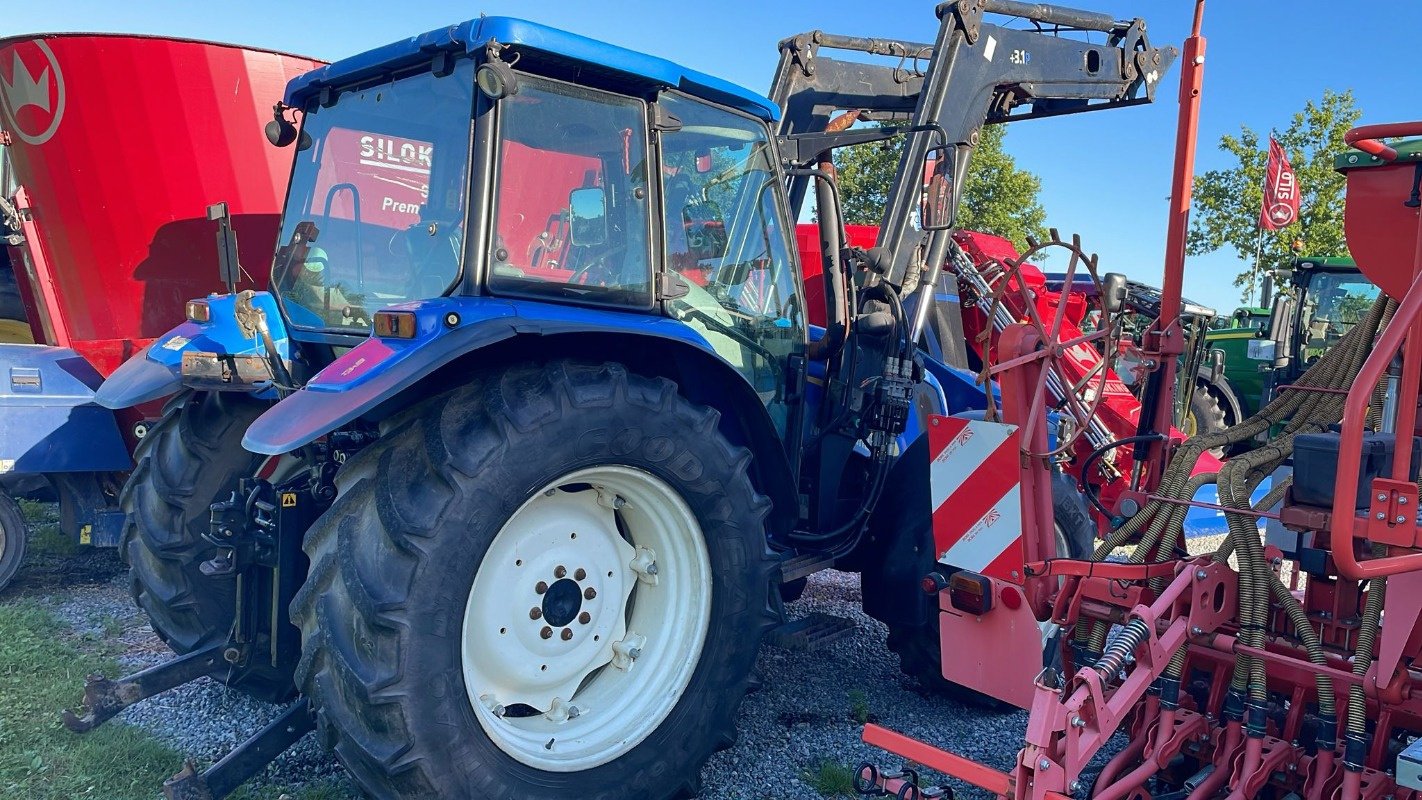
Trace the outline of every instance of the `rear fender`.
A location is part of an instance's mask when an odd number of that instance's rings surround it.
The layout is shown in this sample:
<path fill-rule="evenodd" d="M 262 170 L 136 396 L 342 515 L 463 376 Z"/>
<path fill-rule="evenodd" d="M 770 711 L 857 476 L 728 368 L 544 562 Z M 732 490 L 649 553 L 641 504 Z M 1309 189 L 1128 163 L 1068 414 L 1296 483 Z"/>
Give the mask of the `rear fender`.
<path fill-rule="evenodd" d="M 452 361 L 516 336 L 600 333 L 652 337 L 680 342 L 719 359 L 712 345 L 692 328 L 679 321 L 660 316 L 526 301 L 514 301 L 481 297 L 448 297 L 390 306 L 387 311 L 414 311 L 417 329 L 412 339 L 371 337 L 332 362 L 300 389 L 273 406 L 249 427 L 242 444 L 253 452 L 271 455 L 292 451 L 387 403 Z M 605 353 L 606 357 L 616 359 L 618 353 Z"/>
<path fill-rule="evenodd" d="M 189 351 L 236 355 L 265 355 L 266 351 L 259 337 L 248 337 L 240 330 L 234 310 L 236 299 L 233 295 L 210 295 L 206 300 L 211 315 L 208 322 L 185 321 L 153 342 L 114 371 L 99 389 L 94 400 L 108 409 L 123 409 L 173 394 L 183 387 L 181 371 L 183 354 Z M 269 292 L 255 292 L 252 298 L 253 307 L 264 312 L 271 335 L 281 357 L 289 358 L 289 338 L 275 299 Z"/>

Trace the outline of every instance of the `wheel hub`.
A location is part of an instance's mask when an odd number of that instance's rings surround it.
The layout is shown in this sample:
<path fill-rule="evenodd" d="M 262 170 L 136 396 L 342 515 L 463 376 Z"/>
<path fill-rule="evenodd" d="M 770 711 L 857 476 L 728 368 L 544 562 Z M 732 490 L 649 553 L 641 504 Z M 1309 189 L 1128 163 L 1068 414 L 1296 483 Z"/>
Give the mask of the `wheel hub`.
<path fill-rule="evenodd" d="M 582 609 L 583 589 L 574 579 L 564 578 L 553 583 L 544 594 L 541 607 L 543 618 L 549 626 L 558 627 L 567 626 L 575 620 Z"/>

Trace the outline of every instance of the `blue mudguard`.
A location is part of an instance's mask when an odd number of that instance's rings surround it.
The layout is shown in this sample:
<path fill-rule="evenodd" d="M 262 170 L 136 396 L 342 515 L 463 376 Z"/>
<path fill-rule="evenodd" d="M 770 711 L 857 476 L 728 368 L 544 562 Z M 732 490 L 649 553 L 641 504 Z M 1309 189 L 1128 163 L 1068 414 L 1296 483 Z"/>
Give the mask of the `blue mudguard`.
<path fill-rule="evenodd" d="M 516 301 L 483 297 L 446 297 L 391 306 L 383 311 L 412 311 L 416 317 L 416 334 L 410 339 L 372 337 L 339 357 L 298 391 L 280 401 L 250 425 L 242 442 L 246 449 L 261 454 L 280 454 L 298 448 L 379 406 L 440 367 L 465 354 L 518 335 L 547 335 L 602 332 L 649 336 L 681 342 L 715 356 L 713 345 L 684 322 L 660 316 L 520 300 Z"/>
<path fill-rule="evenodd" d="M 0 344 L 0 433 L 0 474 L 23 474 L 127 471 L 132 465 L 113 412 L 95 403 L 95 392 L 103 379 L 88 361 L 66 347 Z"/>
<path fill-rule="evenodd" d="M 181 368 L 183 352 L 192 351 L 239 355 L 265 355 L 265 349 L 259 337 L 246 337 L 240 329 L 234 313 L 235 297 L 231 295 L 210 295 L 207 299 L 211 319 L 204 323 L 186 321 L 159 338 L 122 365 L 105 380 L 95 396 L 96 402 L 109 409 L 122 409 L 170 395 L 182 388 Z M 256 292 L 252 299 L 253 306 L 265 313 L 267 324 L 280 356 L 289 358 L 289 341 L 283 320 L 274 297 L 269 292 Z"/>

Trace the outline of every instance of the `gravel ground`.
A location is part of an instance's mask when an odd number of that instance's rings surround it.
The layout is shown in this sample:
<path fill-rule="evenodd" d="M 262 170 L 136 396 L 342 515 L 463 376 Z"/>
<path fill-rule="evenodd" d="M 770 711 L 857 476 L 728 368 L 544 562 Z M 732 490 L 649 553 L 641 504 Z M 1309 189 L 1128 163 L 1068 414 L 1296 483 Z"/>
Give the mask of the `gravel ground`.
<path fill-rule="evenodd" d="M 860 612 L 859 576 L 827 571 L 812 577 L 804 597 L 786 607 L 792 619 L 817 611 L 854 620 L 855 632 L 824 649 L 807 653 L 764 646 L 757 667 L 763 686 L 745 699 L 739 721 L 740 739 L 734 747 L 713 756 L 704 769 L 702 798 L 713 800 L 811 800 L 822 796 L 802 778 L 825 762 L 851 767 L 865 761 L 896 768 L 900 760 L 860 742 L 860 724 L 853 718 L 856 707 L 873 721 L 1004 770 L 1010 767 L 1021 742 L 1027 713 L 994 711 L 922 691 L 914 680 L 900 675 L 897 658 L 885 647 L 885 628 Z M 201 763 L 216 760 L 275 716 L 281 708 L 246 697 L 205 678 L 140 703 L 124 712 L 118 720 L 143 728 Z M 104 583 L 55 591 L 38 597 L 84 639 L 119 644 L 123 664 L 134 671 L 167 659 L 168 653 L 129 598 L 122 574 Z M 254 784 L 273 793 L 314 782 L 354 798 L 361 796 L 334 761 L 309 736 L 275 762 Z M 986 796 L 967 787 L 957 786 L 960 799 Z"/>

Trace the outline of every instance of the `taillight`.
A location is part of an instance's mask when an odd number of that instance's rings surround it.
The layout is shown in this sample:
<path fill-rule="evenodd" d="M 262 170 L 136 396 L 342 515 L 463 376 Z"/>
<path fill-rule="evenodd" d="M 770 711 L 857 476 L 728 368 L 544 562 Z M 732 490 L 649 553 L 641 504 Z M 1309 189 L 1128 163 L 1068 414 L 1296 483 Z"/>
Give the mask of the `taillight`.
<path fill-rule="evenodd" d="M 374 314 L 373 323 L 373 330 L 375 335 L 384 338 L 392 338 L 411 339 L 415 337 L 416 329 L 416 318 L 414 312 L 402 311 L 379 311 Z"/>
<path fill-rule="evenodd" d="M 209 304 L 207 300 L 188 300 L 185 305 L 185 317 L 190 321 L 198 323 L 205 323 L 209 322 L 211 317 Z"/>
<path fill-rule="evenodd" d="M 948 581 L 950 603 L 955 609 L 975 615 L 983 615 L 992 609 L 993 588 L 991 579 L 985 576 L 965 571 L 952 574 Z"/>

